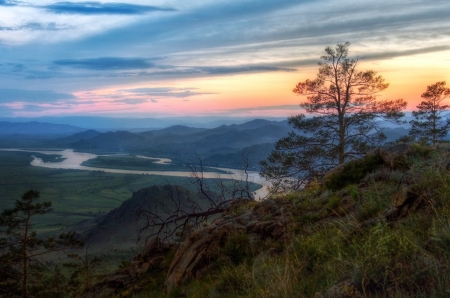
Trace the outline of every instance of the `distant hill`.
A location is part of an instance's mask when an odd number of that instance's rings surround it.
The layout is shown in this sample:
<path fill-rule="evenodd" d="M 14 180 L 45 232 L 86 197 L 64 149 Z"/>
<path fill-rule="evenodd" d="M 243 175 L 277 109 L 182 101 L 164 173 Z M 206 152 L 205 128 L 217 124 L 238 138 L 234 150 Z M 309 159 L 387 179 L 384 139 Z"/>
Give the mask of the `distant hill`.
<path fill-rule="evenodd" d="M 101 134 L 101 133 L 95 130 L 87 130 L 72 135 L 67 137 L 61 138 L 59 141 L 63 143 L 71 143 L 83 140 L 86 140 L 91 139 Z"/>
<path fill-rule="evenodd" d="M 86 149 L 93 150 L 91 149 L 106 151 L 126 151 L 135 148 L 139 148 L 144 141 L 145 143 L 145 138 L 137 134 L 125 131 L 119 131 L 113 132 L 102 133 L 95 135 L 91 138 L 87 139 L 82 139 L 69 145 L 74 148 L 81 150 Z"/>
<path fill-rule="evenodd" d="M 0 121 L 0 136 L 10 136 L 17 135 L 26 136 L 45 137 L 49 137 L 66 136 L 77 133 L 83 131 L 82 128 L 70 125 L 62 124 L 55 124 L 32 121 L 33 122 L 19 122 L 15 123 L 7 121 Z"/>
<path fill-rule="evenodd" d="M 202 128 L 195 128 L 182 125 L 174 125 L 176 126 L 171 126 L 167 128 L 156 130 L 139 133 L 142 135 L 147 136 L 164 136 L 169 134 L 176 135 L 187 135 L 200 132 L 207 130 L 208 129 Z"/>
<path fill-rule="evenodd" d="M 86 232 L 84 232 L 84 237 L 89 245 L 94 248 L 107 246 L 111 249 L 116 248 L 129 248 L 125 246 L 135 246 L 138 235 L 137 229 L 142 227 L 144 220 L 138 221 L 138 212 L 148 210 L 156 207 L 162 200 L 169 208 L 173 208 L 173 202 L 170 197 L 179 198 L 182 203 L 181 208 L 188 209 L 188 199 L 198 200 L 198 194 L 180 186 L 166 185 L 156 185 L 150 187 L 141 189 L 133 193 L 129 199 L 123 202 L 121 206 L 111 211 L 104 216 L 98 219 L 95 225 Z M 145 237 L 145 233 L 142 235 Z"/>
<path fill-rule="evenodd" d="M 260 159 L 266 156 L 277 140 L 286 135 L 291 129 L 286 121 L 253 120 L 249 122 L 237 125 L 223 125 L 212 129 L 194 128 L 178 125 L 162 129 L 136 133 L 122 131 L 102 133 L 95 131 L 86 131 L 60 140 L 60 146 L 64 146 L 79 150 L 139 153 L 145 153 L 153 156 L 170 158 L 177 162 L 190 163 L 198 156 L 206 161 L 205 165 L 215 166 L 226 163 L 229 167 L 242 167 L 242 155 L 251 155 L 253 167 L 257 165 Z"/>

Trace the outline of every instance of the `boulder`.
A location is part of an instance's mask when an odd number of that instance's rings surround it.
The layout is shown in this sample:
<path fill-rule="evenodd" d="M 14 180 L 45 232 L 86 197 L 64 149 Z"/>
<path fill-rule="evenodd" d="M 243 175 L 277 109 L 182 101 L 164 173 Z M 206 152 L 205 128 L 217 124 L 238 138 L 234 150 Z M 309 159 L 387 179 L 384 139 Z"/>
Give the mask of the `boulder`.
<path fill-rule="evenodd" d="M 214 261 L 218 258 L 228 239 L 237 235 L 245 234 L 248 240 L 255 245 L 260 241 L 267 238 L 277 239 L 285 235 L 286 227 L 289 223 L 284 211 L 286 209 L 282 201 L 275 202 L 272 198 L 259 203 L 255 206 L 251 206 L 244 210 L 242 205 L 238 205 L 240 213 L 237 213 L 236 206 L 232 206 L 225 212 L 223 216 L 213 221 L 210 225 L 195 231 L 182 243 L 176 252 L 168 271 L 165 286 L 169 291 L 179 284 L 191 278 L 200 276 L 212 268 L 214 268 Z"/>
<path fill-rule="evenodd" d="M 377 148 L 369 152 L 367 156 L 373 155 L 377 155 L 381 157 L 383 164 L 387 166 L 391 169 L 402 169 L 408 166 L 407 160 L 408 156 L 413 150 L 411 144 L 396 144 Z"/>
<path fill-rule="evenodd" d="M 160 238 L 155 238 L 148 242 L 141 253 L 140 253 L 135 257 L 133 262 L 129 271 L 130 276 L 134 279 L 136 279 L 141 275 L 147 272 L 148 270 L 156 268 L 164 268 L 164 263 L 165 258 L 166 254 L 177 246 L 177 245 L 173 243 L 165 243 L 160 240 Z"/>

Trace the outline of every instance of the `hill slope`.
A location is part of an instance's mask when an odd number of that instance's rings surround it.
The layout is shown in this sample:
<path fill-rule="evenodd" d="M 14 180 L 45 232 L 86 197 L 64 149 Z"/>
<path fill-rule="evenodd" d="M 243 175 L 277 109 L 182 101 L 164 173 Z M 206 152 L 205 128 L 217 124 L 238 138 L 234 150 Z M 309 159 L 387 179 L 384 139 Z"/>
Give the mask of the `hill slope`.
<path fill-rule="evenodd" d="M 314 183 L 302 191 L 279 195 L 261 202 L 243 201 L 230 207 L 224 215 L 207 226 L 192 233 L 176 250 L 166 249 L 162 261 L 155 262 L 151 255 L 145 255 L 162 245 L 153 241 L 128 269 L 123 269 L 121 274 L 132 274 L 131 283 L 127 285 L 119 274 L 110 278 L 136 297 L 170 297 L 184 295 L 191 297 L 397 297 L 447 297 L 450 286 L 449 219 L 450 215 L 450 173 L 448 169 L 450 146 L 445 144 L 435 148 L 419 145 L 401 144 L 375 150 L 360 160 L 354 160 L 331 171 L 324 179 L 324 184 Z M 93 297 L 112 287 L 106 282 L 95 287 L 87 297 Z M 165 274 L 165 282 L 161 281 L 160 275 Z"/>

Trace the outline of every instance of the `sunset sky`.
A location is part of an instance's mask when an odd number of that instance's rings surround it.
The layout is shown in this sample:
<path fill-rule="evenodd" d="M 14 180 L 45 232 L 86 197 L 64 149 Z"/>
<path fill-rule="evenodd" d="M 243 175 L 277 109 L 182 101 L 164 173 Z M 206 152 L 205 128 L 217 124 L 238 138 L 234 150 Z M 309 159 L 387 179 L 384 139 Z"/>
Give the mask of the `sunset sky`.
<path fill-rule="evenodd" d="M 373 69 L 383 76 L 391 86 L 380 95 L 380 99 L 403 98 L 409 102 L 409 109 L 415 108 L 426 86 L 439 81 L 447 81 L 450 86 L 450 0 L 381 0 L 373 1 L 357 0 L 195 0 L 111 1 L 95 2 L 73 1 L 62 2 L 39 0 L 28 1 L 0 0 L 0 117 L 27 117 L 77 115 L 137 117 L 190 116 L 284 117 L 301 113 L 298 104 L 303 99 L 291 92 L 295 84 L 308 78 L 314 78 L 318 68 L 317 63 L 326 46 L 351 41 L 350 56 L 361 58 L 359 70 Z"/>

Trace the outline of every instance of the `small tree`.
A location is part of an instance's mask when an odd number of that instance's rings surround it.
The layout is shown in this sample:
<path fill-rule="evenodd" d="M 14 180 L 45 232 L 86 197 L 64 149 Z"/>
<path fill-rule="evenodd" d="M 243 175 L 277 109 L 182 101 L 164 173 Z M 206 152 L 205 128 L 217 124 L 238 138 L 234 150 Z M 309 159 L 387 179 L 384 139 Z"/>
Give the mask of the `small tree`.
<path fill-rule="evenodd" d="M 4 271 L 3 273 L 8 279 L 16 282 L 22 297 L 29 297 L 28 288 L 30 269 L 30 265 L 34 263 L 39 265 L 39 258 L 48 253 L 62 250 L 69 247 L 80 246 L 84 243 L 75 237 L 75 232 L 64 233 L 60 234 L 58 238 L 53 237 L 39 238 L 36 231 L 33 230 L 33 221 L 35 216 L 44 214 L 51 211 L 51 202 L 36 203 L 39 197 L 39 192 L 34 190 L 29 190 L 23 194 L 21 200 L 17 200 L 13 209 L 3 211 L 0 216 L 0 227 L 4 227 L 0 231 L 4 236 L 0 239 L 1 247 L 0 246 L 1 258 L 8 263 L 2 265 Z"/>
<path fill-rule="evenodd" d="M 302 114 L 288 119 L 289 124 L 300 133 L 292 132 L 286 137 L 280 139 L 266 161 L 261 162 L 262 169 L 261 175 L 272 181 L 275 188 L 286 186 L 292 188 L 298 188 L 312 179 L 321 177 L 330 169 L 346 161 L 362 155 L 370 148 L 385 140 L 385 135 L 378 129 L 376 120 L 382 118 L 397 122 L 404 115 L 400 111 L 406 107 L 406 102 L 401 99 L 390 101 L 378 101 L 375 95 L 388 87 L 383 78 L 371 70 L 361 71 L 357 70 L 359 59 L 347 59 L 349 42 L 326 48 L 319 64 L 319 70 L 316 79 L 298 83 L 292 91 L 297 94 L 306 96 L 307 100 L 299 104 L 309 115 Z"/>
<path fill-rule="evenodd" d="M 72 269 L 70 280 L 71 285 L 73 286 L 75 291 L 79 290 L 82 292 L 89 288 L 94 281 L 96 277 L 95 272 L 97 268 L 101 264 L 102 260 L 96 256 L 90 258 L 88 254 L 88 249 L 86 246 L 84 257 L 77 254 L 69 254 L 68 257 L 74 261 L 63 265 Z"/>
<path fill-rule="evenodd" d="M 418 111 L 413 111 L 412 113 L 415 119 L 411 121 L 411 129 L 409 133 L 412 136 L 432 143 L 434 146 L 438 140 L 444 138 L 447 134 L 450 127 L 450 119 L 442 120 L 441 113 L 444 111 L 449 109 L 449 105 L 441 105 L 442 101 L 450 97 L 450 88 L 445 88 L 446 82 L 442 81 L 428 86 L 426 91 L 420 96 L 424 99 L 418 106 L 417 104 Z"/>

